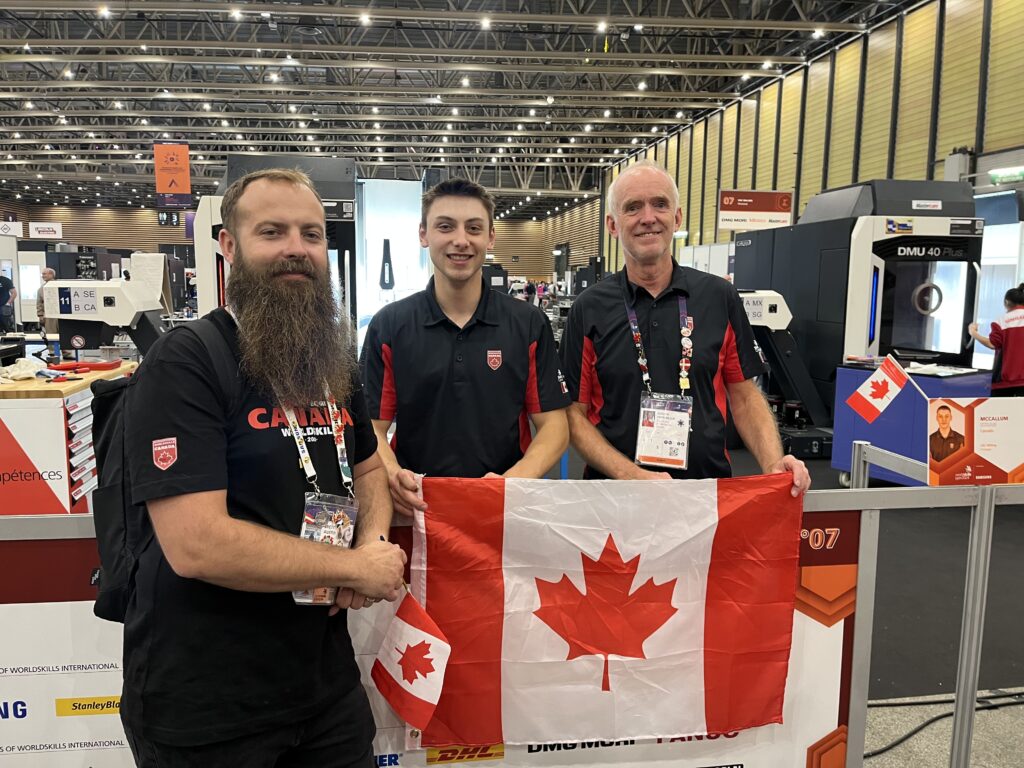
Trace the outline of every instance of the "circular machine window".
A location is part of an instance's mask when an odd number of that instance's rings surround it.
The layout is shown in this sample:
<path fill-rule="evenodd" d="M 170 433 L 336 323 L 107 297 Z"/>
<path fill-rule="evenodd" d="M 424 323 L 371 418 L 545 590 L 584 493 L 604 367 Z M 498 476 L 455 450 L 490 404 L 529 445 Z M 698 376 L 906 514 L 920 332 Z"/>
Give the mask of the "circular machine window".
<path fill-rule="evenodd" d="M 930 315 L 936 312 L 940 308 L 943 298 L 942 290 L 935 283 L 923 283 L 914 290 L 911 297 L 911 301 L 914 308 L 922 315 Z"/>

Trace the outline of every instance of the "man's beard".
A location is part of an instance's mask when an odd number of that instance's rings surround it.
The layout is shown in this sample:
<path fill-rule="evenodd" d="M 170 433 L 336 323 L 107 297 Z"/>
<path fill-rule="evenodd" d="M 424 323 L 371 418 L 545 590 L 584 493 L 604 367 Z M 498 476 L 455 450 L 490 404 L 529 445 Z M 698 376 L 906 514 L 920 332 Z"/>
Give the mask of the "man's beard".
<path fill-rule="evenodd" d="M 326 389 L 341 403 L 351 394 L 356 365 L 351 324 L 340 318 L 327 271 L 319 272 L 307 259 L 292 259 L 274 262 L 262 268 L 247 262 L 239 248 L 225 289 L 228 301 L 237 318 L 242 372 L 262 394 L 283 404 L 297 407 L 323 401 Z M 285 273 L 308 275 L 309 280 L 277 279 Z"/>

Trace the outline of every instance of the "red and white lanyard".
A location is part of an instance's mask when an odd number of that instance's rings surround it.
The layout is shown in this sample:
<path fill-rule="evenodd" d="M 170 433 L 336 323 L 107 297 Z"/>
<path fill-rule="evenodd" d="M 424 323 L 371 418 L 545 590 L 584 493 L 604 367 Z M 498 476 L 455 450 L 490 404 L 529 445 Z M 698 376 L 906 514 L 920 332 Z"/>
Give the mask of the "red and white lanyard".
<path fill-rule="evenodd" d="M 693 319 L 688 316 L 686 297 L 679 295 L 678 299 L 681 343 L 681 356 L 679 364 L 679 380 L 680 394 L 685 395 L 689 385 L 688 374 L 691 368 L 693 353 L 693 341 L 691 337 L 693 329 Z M 638 356 L 638 364 L 642 374 L 642 380 L 648 394 L 652 394 L 652 390 L 647 358 L 644 350 L 642 337 L 636 313 L 624 296 L 624 302 L 633 340 Z"/>
<path fill-rule="evenodd" d="M 340 471 L 343 483 L 349 495 L 353 495 L 352 475 L 347 458 L 347 453 L 344 441 L 344 429 L 341 415 L 333 396 L 327 393 L 326 398 Z M 285 414 L 300 457 L 300 464 L 307 478 L 317 493 L 321 493 L 317 480 L 317 474 L 303 434 L 303 430 L 291 406 L 281 406 Z"/>

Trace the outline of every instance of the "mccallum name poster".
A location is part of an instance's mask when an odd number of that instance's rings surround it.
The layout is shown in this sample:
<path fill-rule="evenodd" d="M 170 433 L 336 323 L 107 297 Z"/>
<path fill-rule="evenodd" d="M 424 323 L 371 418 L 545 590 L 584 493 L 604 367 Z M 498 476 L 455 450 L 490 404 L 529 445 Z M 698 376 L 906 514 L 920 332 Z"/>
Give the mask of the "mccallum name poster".
<path fill-rule="evenodd" d="M 930 399 L 928 406 L 928 430 L 929 486 L 956 485 L 1024 484 L 1024 452 L 1020 436 L 1024 421 L 1024 398 L 973 398 Z"/>

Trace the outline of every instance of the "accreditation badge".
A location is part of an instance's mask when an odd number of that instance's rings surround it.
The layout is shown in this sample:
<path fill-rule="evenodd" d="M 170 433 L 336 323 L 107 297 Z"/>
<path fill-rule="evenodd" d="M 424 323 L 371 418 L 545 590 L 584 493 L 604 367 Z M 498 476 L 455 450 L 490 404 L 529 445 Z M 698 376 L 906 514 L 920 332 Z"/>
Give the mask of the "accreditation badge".
<path fill-rule="evenodd" d="M 668 394 L 653 393 L 641 395 L 635 459 L 636 463 L 648 466 L 681 469 L 687 468 L 693 402 L 692 397 Z"/>
<path fill-rule="evenodd" d="M 331 546 L 350 548 L 353 541 L 358 511 L 358 501 L 353 498 L 330 494 L 307 492 L 305 496 L 302 524 L 299 537 Z M 295 603 L 301 605 L 326 606 L 332 605 L 337 597 L 338 586 L 331 586 L 291 592 Z"/>

